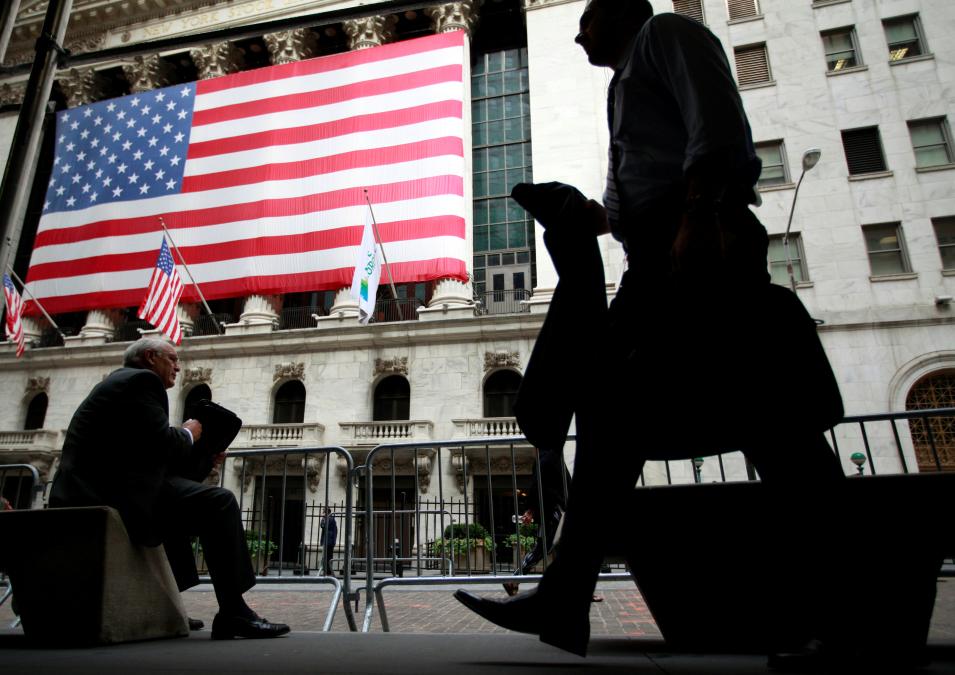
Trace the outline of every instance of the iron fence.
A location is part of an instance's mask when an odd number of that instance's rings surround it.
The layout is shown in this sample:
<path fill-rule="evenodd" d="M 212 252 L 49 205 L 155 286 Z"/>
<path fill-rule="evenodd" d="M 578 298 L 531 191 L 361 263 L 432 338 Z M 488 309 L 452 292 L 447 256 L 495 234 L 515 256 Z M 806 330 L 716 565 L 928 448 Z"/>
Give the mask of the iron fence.
<path fill-rule="evenodd" d="M 505 314 L 528 313 L 530 309 L 527 303 L 531 296 L 531 291 L 527 289 L 510 289 L 512 290 L 490 291 L 475 294 L 478 315 L 494 315 Z"/>
<path fill-rule="evenodd" d="M 416 298 L 392 298 L 390 299 L 378 299 L 375 305 L 374 322 L 379 323 L 385 322 L 408 321 L 418 320 L 418 314 L 417 309 L 424 304 Z"/>
<path fill-rule="evenodd" d="M 226 324 L 235 322 L 233 314 L 226 312 L 221 312 L 211 315 L 207 314 L 203 314 L 197 317 L 194 321 L 191 336 L 194 337 L 212 335 L 220 335 Z M 217 322 L 219 327 L 215 327 Z"/>
<path fill-rule="evenodd" d="M 307 328 L 313 328 L 317 325 L 314 316 L 327 316 L 328 313 L 324 306 L 304 306 L 302 307 L 286 307 L 282 309 L 280 314 L 278 330 L 287 330 Z"/>

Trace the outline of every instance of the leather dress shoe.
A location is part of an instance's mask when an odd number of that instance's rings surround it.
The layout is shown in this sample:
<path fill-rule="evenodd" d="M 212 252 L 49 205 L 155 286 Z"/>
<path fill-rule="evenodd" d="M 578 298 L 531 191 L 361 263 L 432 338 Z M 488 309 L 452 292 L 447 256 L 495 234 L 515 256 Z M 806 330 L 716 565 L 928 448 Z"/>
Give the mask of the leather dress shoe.
<path fill-rule="evenodd" d="M 278 623 L 273 623 L 256 615 L 250 618 L 217 613 L 213 621 L 211 639 L 216 640 L 222 640 L 233 639 L 237 637 L 246 638 L 273 638 L 290 633 L 289 625 Z"/>
<path fill-rule="evenodd" d="M 454 597 L 468 608 L 483 618 L 501 627 L 514 631 L 538 635 L 543 642 L 581 656 L 585 656 L 590 631 L 589 616 L 583 614 L 582 621 L 568 618 L 567 613 L 546 607 L 544 600 L 536 589 L 513 597 L 503 599 L 483 598 L 462 589 L 456 590 Z"/>
<path fill-rule="evenodd" d="M 189 617 L 187 617 L 188 626 L 190 631 L 198 631 L 204 629 L 204 623 L 202 620 Z"/>

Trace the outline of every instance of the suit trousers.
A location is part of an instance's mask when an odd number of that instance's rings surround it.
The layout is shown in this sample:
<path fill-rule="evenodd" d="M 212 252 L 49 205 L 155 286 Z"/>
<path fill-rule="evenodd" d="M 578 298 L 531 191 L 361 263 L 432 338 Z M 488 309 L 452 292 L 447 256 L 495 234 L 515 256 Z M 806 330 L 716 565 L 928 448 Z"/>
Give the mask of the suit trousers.
<path fill-rule="evenodd" d="M 220 607 L 229 606 L 255 583 L 255 576 L 245 538 L 239 507 L 233 494 L 224 488 L 207 485 L 181 477 L 167 477 L 163 485 L 157 508 L 161 514 L 164 547 L 180 591 L 199 584 L 194 555 L 190 542 L 191 538 L 198 535 Z"/>
<path fill-rule="evenodd" d="M 629 498 L 648 458 L 683 458 L 741 449 L 765 481 L 777 487 L 780 526 L 802 534 L 808 525 L 819 527 L 827 521 L 826 497 L 845 477 L 820 428 L 787 418 L 784 428 L 757 424 L 744 413 L 747 401 L 768 393 L 748 390 L 733 377 L 733 363 L 760 359 L 731 335 L 740 333 L 738 325 L 751 297 L 762 297 L 769 284 L 758 279 L 721 284 L 691 283 L 684 289 L 658 276 L 641 276 L 639 270 L 629 270 L 609 310 L 603 292 L 603 265 L 596 242 L 569 227 L 545 231 L 545 241 L 560 278 L 553 302 L 574 302 L 574 307 L 552 305 L 550 311 L 577 324 L 545 322 L 533 354 L 550 354 L 550 366 L 528 363 L 527 373 L 548 373 L 537 382 L 522 385 L 524 419 L 518 418 L 535 431 L 533 419 L 547 420 L 546 414 L 528 415 L 530 409 L 543 407 L 544 391 L 562 391 L 565 400 L 552 402 L 555 407 L 572 406 L 576 421 L 577 448 L 565 520 L 555 562 L 547 568 L 539 588 L 547 617 L 541 632 L 559 634 L 569 614 L 586 617 L 605 552 L 620 537 L 639 537 L 639 528 L 622 532 L 618 524 L 653 515 L 627 513 Z M 804 561 L 806 593 L 818 596 L 825 586 L 815 573 L 816 561 Z M 587 364 L 569 371 L 561 365 L 574 362 L 573 355 Z M 693 398 L 703 388 L 721 401 Z M 779 554 L 804 555 L 804 545 Z M 726 401 L 735 402 L 739 410 L 736 419 Z M 564 378 L 563 386 L 555 389 L 557 378 Z M 719 439 L 707 448 L 707 439 Z"/>

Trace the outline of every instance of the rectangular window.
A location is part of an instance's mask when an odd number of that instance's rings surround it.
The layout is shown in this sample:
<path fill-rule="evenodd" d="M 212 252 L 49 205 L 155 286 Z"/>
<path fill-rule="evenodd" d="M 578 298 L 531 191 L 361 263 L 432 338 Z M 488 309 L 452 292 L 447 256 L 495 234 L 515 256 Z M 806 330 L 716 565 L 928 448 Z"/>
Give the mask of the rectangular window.
<path fill-rule="evenodd" d="M 702 0 L 673 0 L 673 13 L 680 14 L 689 17 L 705 24 L 702 2 Z"/>
<path fill-rule="evenodd" d="M 935 118 L 922 120 L 909 121 L 908 125 L 918 168 L 923 168 L 948 165 L 953 162 L 951 139 L 945 118 Z"/>
<path fill-rule="evenodd" d="M 870 173 L 882 172 L 887 170 L 878 127 L 869 127 L 851 130 L 846 130 L 841 132 L 844 149 L 850 175 L 860 175 Z"/>
<path fill-rule="evenodd" d="M 867 225 L 863 226 L 863 230 L 869 259 L 872 276 L 888 276 L 907 273 L 911 271 L 905 250 L 900 223 L 885 223 L 883 224 Z"/>
<path fill-rule="evenodd" d="M 788 287 L 791 285 L 787 268 L 787 258 L 784 243 L 784 235 L 774 235 L 769 237 L 769 249 L 768 253 L 769 267 L 772 283 Z M 808 275 L 804 263 L 804 256 L 801 238 L 798 233 L 790 233 L 789 240 L 789 257 L 793 266 L 793 275 L 797 283 L 808 281 Z"/>
<path fill-rule="evenodd" d="M 940 255 L 942 262 L 942 268 L 946 270 L 955 270 L 955 216 L 937 218 L 932 220 L 938 244 Z"/>
<path fill-rule="evenodd" d="M 826 59 L 828 71 L 833 72 L 857 66 L 862 63 L 859 53 L 854 27 L 847 27 L 832 30 L 821 33 Z"/>
<path fill-rule="evenodd" d="M 771 76 L 767 49 L 765 44 L 734 48 L 737 77 L 740 86 L 752 85 L 771 82 Z"/>
<path fill-rule="evenodd" d="M 740 19 L 759 15 L 759 8 L 757 0 L 727 0 L 727 4 L 730 20 Z"/>
<path fill-rule="evenodd" d="M 897 61 L 925 54 L 927 51 L 917 15 L 912 15 L 883 20 L 883 25 L 886 36 L 890 61 Z"/>
<path fill-rule="evenodd" d="M 764 187 L 789 183 L 790 181 L 787 169 L 784 149 L 782 140 L 757 143 L 755 147 L 756 153 L 762 162 L 762 167 L 758 182 L 758 187 Z"/>
<path fill-rule="evenodd" d="M 529 260 L 529 279 L 533 283 L 536 274 L 533 268 L 534 220 L 508 196 L 516 183 L 533 181 L 530 129 L 530 103 L 528 83 L 528 60 L 526 48 L 515 48 L 478 55 L 472 68 L 472 154 L 473 226 L 474 278 L 484 274 L 488 267 L 513 264 L 515 259 Z"/>

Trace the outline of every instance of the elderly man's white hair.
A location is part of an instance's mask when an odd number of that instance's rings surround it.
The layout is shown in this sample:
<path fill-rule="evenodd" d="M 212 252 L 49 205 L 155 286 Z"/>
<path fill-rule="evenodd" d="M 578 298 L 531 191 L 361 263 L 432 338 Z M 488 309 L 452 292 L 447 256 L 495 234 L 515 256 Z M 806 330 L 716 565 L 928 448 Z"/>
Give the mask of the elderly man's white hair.
<path fill-rule="evenodd" d="M 145 337 L 134 342 L 125 350 L 123 365 L 127 367 L 142 368 L 146 366 L 144 355 L 146 351 L 165 352 L 167 347 L 171 346 L 171 342 L 159 338 Z"/>

